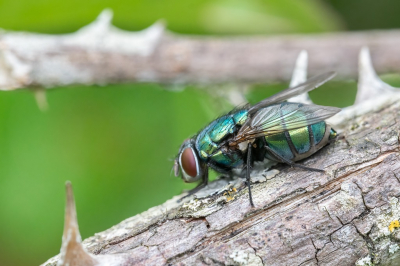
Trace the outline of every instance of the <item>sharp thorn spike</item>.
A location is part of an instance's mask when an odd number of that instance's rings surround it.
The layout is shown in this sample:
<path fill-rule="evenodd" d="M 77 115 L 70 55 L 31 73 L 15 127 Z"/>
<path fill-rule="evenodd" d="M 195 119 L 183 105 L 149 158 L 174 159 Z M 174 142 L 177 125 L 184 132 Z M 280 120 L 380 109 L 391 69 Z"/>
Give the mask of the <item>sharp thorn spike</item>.
<path fill-rule="evenodd" d="M 307 79 L 308 56 L 308 54 L 306 50 L 302 50 L 299 54 L 296 61 L 295 68 L 294 68 L 291 80 L 289 87 L 293 87 L 298 85 L 306 81 Z M 305 93 L 298 95 L 287 100 L 290 102 L 297 102 L 305 104 L 312 104 L 312 102 L 308 95 L 308 93 Z"/>
<path fill-rule="evenodd" d="M 102 11 L 93 22 L 79 29 L 76 34 L 83 36 L 83 37 L 88 35 L 90 36 L 103 35 L 107 32 L 109 31 L 112 26 L 113 11 L 111 9 L 107 8 Z"/>
<path fill-rule="evenodd" d="M 47 111 L 49 107 L 46 95 L 46 89 L 42 88 L 37 88 L 39 89 L 34 89 L 34 94 L 35 100 L 39 109 L 43 112 Z"/>
<path fill-rule="evenodd" d="M 79 231 L 76 212 L 76 208 L 74 199 L 72 187 L 71 183 L 68 181 L 66 184 L 66 202 L 65 219 L 64 230 L 62 240 L 62 244 L 60 252 L 60 258 L 56 266 L 82 266 L 86 265 L 89 266 L 93 266 L 98 264 L 96 260 L 83 248 L 82 243 L 81 236 Z"/>
<path fill-rule="evenodd" d="M 358 88 L 355 103 L 356 105 L 370 99 L 373 99 L 384 94 L 396 92 L 396 89 L 381 80 L 376 73 L 372 64 L 370 53 L 368 47 L 364 47 L 360 50 L 359 59 L 359 73 Z"/>
<path fill-rule="evenodd" d="M 242 88 L 237 89 L 239 90 L 232 89 L 228 91 L 226 96 L 227 96 L 228 101 L 234 105 L 235 106 L 244 105 L 242 104 L 247 103 L 247 101 L 244 95 L 243 90 Z"/>
<path fill-rule="evenodd" d="M 105 8 L 98 16 L 96 19 L 99 23 L 110 25 L 113 17 L 113 10 L 110 8 Z"/>
<path fill-rule="evenodd" d="M 341 126 L 345 126 L 348 121 L 353 118 L 373 111 L 377 111 L 391 104 L 392 103 L 400 100 L 400 90 L 397 89 L 389 85 L 381 80 L 376 73 L 373 67 L 370 53 L 368 47 L 364 47 L 360 50 L 359 57 L 359 74 L 358 87 L 355 104 L 351 106 L 342 109 L 341 113 L 326 120 L 328 123 L 336 127 Z"/>
<path fill-rule="evenodd" d="M 296 86 L 306 81 L 307 79 L 308 56 L 308 54 L 306 50 L 302 50 L 299 54 L 296 60 L 295 67 L 292 76 L 291 81 L 289 86 L 292 87 Z"/>

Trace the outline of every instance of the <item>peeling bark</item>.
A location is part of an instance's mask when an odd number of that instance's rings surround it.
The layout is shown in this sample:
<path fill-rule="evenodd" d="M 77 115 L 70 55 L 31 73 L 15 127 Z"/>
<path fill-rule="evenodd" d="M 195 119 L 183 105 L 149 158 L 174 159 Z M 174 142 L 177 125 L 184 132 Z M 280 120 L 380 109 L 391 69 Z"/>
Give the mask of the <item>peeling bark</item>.
<path fill-rule="evenodd" d="M 302 162 L 306 166 L 326 169 L 326 173 L 310 172 L 278 164 L 272 172 L 261 168 L 252 171 L 252 189 L 255 208 L 251 208 L 248 199 L 248 192 L 242 179 L 231 182 L 221 179 L 211 183 L 205 190 L 199 192 L 196 198 L 190 198 L 182 203 L 176 203 L 179 196 L 136 216 L 132 217 L 109 229 L 85 240 L 82 244 L 96 258 L 106 255 L 124 256 L 124 262 L 118 265 L 352 265 L 366 265 L 370 262 L 383 265 L 398 265 L 399 257 L 400 230 L 389 231 L 388 227 L 391 221 L 400 219 L 400 170 L 399 137 L 400 123 L 398 119 L 400 112 L 400 103 L 397 101 L 386 108 L 351 119 L 337 126 L 343 132 L 338 140 Z M 55 265 L 56 257 L 42 265 Z M 228 189 L 233 187 L 238 188 L 237 192 Z"/>
<path fill-rule="evenodd" d="M 137 82 L 154 82 L 176 84 L 197 83 L 201 84 L 230 83 L 251 83 L 281 81 L 290 79 L 295 60 L 301 50 L 307 50 L 310 56 L 309 71 L 313 74 L 335 70 L 341 78 L 356 77 L 358 52 L 362 46 L 369 46 L 374 56 L 375 66 L 378 73 L 400 72 L 400 57 L 396 56 L 400 45 L 400 30 L 393 30 L 300 35 L 287 35 L 268 37 L 213 37 L 180 35 L 165 31 L 162 23 L 157 23 L 147 29 L 137 32 L 124 31 L 111 25 L 112 13 L 106 9 L 96 21 L 71 34 L 55 35 L 15 32 L 1 32 L 0 37 L 0 89 L 5 90 L 28 87 L 42 87 L 46 88 L 76 84 L 103 84 Z"/>
<path fill-rule="evenodd" d="M 253 167 L 251 175 L 253 198 L 256 208 L 251 208 L 248 198 L 248 191 L 242 178 L 232 180 L 218 179 L 180 204 L 176 201 L 184 195 L 177 196 L 161 205 L 123 221 L 107 230 L 87 239 L 81 245 L 71 190 L 67 187 L 67 207 L 63 242 L 61 254 L 42 264 L 64 266 L 68 262 L 76 261 L 72 266 L 80 265 L 77 256 L 88 258 L 96 265 L 312 265 L 400 265 L 400 226 L 391 226 L 400 220 L 400 138 L 399 133 L 400 93 L 380 80 L 376 75 L 369 57 L 368 48 L 363 48 L 360 54 L 358 93 L 364 96 L 354 105 L 347 108 L 330 120 L 341 133 L 337 141 L 301 162 L 306 166 L 325 169 L 325 173 L 311 172 L 280 165 L 271 170 L 269 165 L 257 164 Z M 292 84 L 306 79 L 307 57 L 303 52 L 299 57 L 293 76 Z M 299 100 L 309 101 L 304 94 Z"/>

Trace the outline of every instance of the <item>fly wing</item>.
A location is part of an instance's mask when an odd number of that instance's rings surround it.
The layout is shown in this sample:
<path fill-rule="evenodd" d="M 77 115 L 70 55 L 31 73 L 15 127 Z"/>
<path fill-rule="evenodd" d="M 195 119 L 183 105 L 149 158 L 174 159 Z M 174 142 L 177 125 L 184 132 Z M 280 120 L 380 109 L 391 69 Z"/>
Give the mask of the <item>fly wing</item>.
<path fill-rule="evenodd" d="M 298 103 L 283 103 L 266 107 L 260 110 L 241 127 L 236 136 L 232 139 L 231 143 L 232 145 L 262 136 L 267 136 L 277 134 L 286 131 L 300 128 L 320 122 L 334 115 L 340 111 L 340 108 L 314 105 L 306 105 Z"/>
<path fill-rule="evenodd" d="M 249 114 L 251 115 L 255 113 L 262 108 L 278 103 L 280 103 L 290 98 L 295 96 L 312 90 L 318 87 L 335 76 L 337 74 L 334 72 L 329 72 L 313 77 L 305 82 L 297 86 L 290 88 L 288 88 L 262 101 L 256 104 L 249 109 Z"/>

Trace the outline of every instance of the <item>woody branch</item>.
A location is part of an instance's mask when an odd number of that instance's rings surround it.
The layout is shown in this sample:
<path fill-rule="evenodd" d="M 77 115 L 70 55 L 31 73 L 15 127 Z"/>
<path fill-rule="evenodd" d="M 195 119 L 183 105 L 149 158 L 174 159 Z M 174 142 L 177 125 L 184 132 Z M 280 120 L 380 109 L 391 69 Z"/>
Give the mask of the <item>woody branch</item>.
<path fill-rule="evenodd" d="M 67 183 L 67 202 L 63 242 L 60 254 L 44 262 L 44 266 L 149 265 L 318 265 L 400 265 L 400 224 L 400 180 L 399 133 L 400 95 L 399 91 L 380 80 L 373 67 L 367 47 L 360 51 L 359 60 L 358 90 L 355 104 L 345 109 L 329 121 L 342 135 L 338 140 L 303 162 L 326 170 L 325 174 L 280 167 L 271 170 L 264 166 L 253 168 L 251 179 L 255 209 L 249 205 L 247 190 L 243 179 L 239 178 L 233 181 L 222 179 L 215 180 L 195 195 L 181 202 L 177 201 L 182 195 L 125 220 L 109 229 L 81 242 L 77 221 L 71 186 Z M 296 62 L 291 82 L 293 86 L 307 79 L 307 53 L 303 51 Z M 306 103 L 311 100 L 305 94 L 290 100 Z"/>
<path fill-rule="evenodd" d="M 371 50 L 375 67 L 378 73 L 400 72 L 400 57 L 396 56 L 400 42 L 400 30 L 394 30 L 298 35 L 243 37 L 206 37 L 181 35 L 166 31 L 163 24 L 159 22 L 144 30 L 137 32 L 132 32 L 121 30 L 111 25 L 112 13 L 105 9 L 95 21 L 74 33 L 61 35 L 51 35 L 20 32 L 5 32 L 0 34 L 0 90 L 9 90 L 30 87 L 40 87 L 49 88 L 59 86 L 78 84 L 105 84 L 135 82 L 156 82 L 168 84 L 184 84 L 188 83 L 211 84 L 228 82 L 249 83 L 289 80 L 293 67 L 293 63 L 301 50 L 306 49 L 310 55 L 309 70 L 311 75 L 321 72 L 335 70 L 341 78 L 356 77 L 358 52 L 362 46 L 368 46 Z"/>

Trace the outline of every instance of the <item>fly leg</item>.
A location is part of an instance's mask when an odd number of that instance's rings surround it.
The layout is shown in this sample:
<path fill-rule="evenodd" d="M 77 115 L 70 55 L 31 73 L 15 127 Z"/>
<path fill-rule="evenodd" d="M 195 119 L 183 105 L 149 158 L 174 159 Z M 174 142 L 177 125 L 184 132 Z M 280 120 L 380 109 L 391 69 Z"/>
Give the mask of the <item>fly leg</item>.
<path fill-rule="evenodd" d="M 246 181 L 249 191 L 249 198 L 251 206 L 254 207 L 253 198 L 252 200 L 251 185 L 250 173 L 251 159 L 251 154 L 252 146 L 249 142 L 248 147 L 247 159 L 246 170 Z"/>
<path fill-rule="evenodd" d="M 197 184 L 199 185 L 197 186 L 188 192 L 188 194 L 178 200 L 178 202 L 180 202 L 184 199 L 196 193 L 202 189 L 207 186 L 208 182 L 208 167 L 205 171 L 204 175 L 203 175 L 201 183 Z"/>
<path fill-rule="evenodd" d="M 325 173 L 325 170 L 314 168 L 307 167 L 299 164 L 294 163 L 294 162 L 287 159 L 283 157 L 271 149 L 270 147 L 266 146 L 265 145 L 265 149 L 269 152 L 274 156 L 279 159 L 283 162 L 293 167 L 295 167 L 307 170 L 312 171 L 322 172 Z"/>

